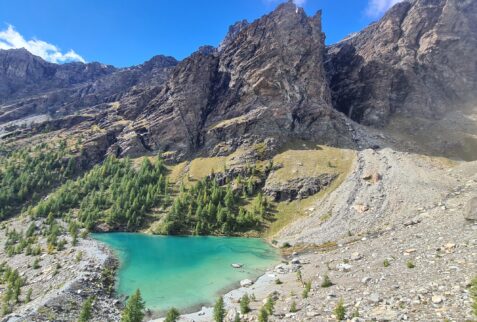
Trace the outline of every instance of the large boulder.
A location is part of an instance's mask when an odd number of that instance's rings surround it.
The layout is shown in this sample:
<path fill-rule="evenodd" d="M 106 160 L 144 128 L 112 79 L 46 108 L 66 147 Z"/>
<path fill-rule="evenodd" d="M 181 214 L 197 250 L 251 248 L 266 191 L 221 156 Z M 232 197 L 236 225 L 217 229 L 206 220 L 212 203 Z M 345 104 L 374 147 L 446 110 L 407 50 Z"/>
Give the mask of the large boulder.
<path fill-rule="evenodd" d="M 303 199 L 315 194 L 330 185 L 336 178 L 338 174 L 332 173 L 325 173 L 318 176 L 308 177 L 299 177 L 284 181 L 268 179 L 263 190 L 265 194 L 271 197 L 276 201 L 289 201 L 297 199 Z"/>
<path fill-rule="evenodd" d="M 474 197 L 470 199 L 467 204 L 464 211 L 464 217 L 466 220 L 473 221 L 477 221 L 477 197 Z"/>

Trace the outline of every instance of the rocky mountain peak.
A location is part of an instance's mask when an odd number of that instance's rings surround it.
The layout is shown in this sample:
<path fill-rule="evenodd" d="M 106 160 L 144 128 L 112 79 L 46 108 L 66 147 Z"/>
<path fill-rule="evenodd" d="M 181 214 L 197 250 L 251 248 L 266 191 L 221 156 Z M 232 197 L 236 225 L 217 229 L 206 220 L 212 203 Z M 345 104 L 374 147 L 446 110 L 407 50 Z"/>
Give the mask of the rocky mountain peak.
<path fill-rule="evenodd" d="M 324 139 L 322 121 L 332 114 L 331 98 L 323 65 L 323 59 L 325 51 L 324 38 L 321 28 L 321 13 L 309 18 L 303 10 L 289 2 L 278 6 L 276 10 L 251 23 L 241 21 L 230 28 L 229 33 L 218 50 L 212 47 L 203 47 L 177 65 L 168 81 L 156 97 L 149 97 L 149 101 L 135 123 L 121 134 L 120 142 L 125 138 L 126 142 L 120 145 L 121 154 L 132 151 L 159 150 L 172 151 L 180 158 L 199 151 L 214 154 L 229 153 L 241 145 L 258 143 L 266 139 L 280 138 L 284 141 L 293 136 Z M 139 141 L 145 148 L 131 148 L 131 144 L 137 145 Z"/>
<path fill-rule="evenodd" d="M 166 68 L 175 66 L 178 62 L 174 57 L 161 55 L 156 55 L 142 65 L 145 69 L 162 68 Z"/>
<path fill-rule="evenodd" d="M 281 4 L 273 11 L 250 23 L 244 20 L 232 25 L 218 49 L 205 45 L 180 62 L 171 57 L 157 56 L 142 65 L 121 69 L 99 64 L 50 64 L 24 50 L 0 52 L 0 102 L 12 101 L 0 107 L 0 124 L 33 114 L 47 113 L 56 117 L 68 115 L 86 109 L 97 116 L 102 124 L 121 124 L 110 134 L 115 145 L 110 150 L 119 155 L 138 155 L 157 150 L 167 151 L 177 160 L 200 154 L 225 155 L 244 145 L 252 145 L 263 142 L 283 142 L 296 138 L 334 144 L 351 141 L 344 115 L 362 124 L 384 126 L 395 112 L 434 118 L 438 117 L 458 103 L 464 102 L 477 92 L 477 2 L 468 0 L 416 0 L 399 2 L 378 22 L 332 46 L 325 47 L 321 23 L 321 11 L 310 17 L 291 1 Z"/>
<path fill-rule="evenodd" d="M 327 68 L 335 107 L 356 121 L 369 125 L 384 125 L 392 114 L 399 112 L 431 118 L 439 118 L 447 111 L 455 106 L 473 100 L 477 91 L 477 64 L 475 58 L 477 54 L 477 1 L 445 0 L 418 0 L 396 4 L 381 20 L 354 36 L 328 48 L 328 59 Z"/>
<path fill-rule="evenodd" d="M 234 24 L 230 26 L 228 32 L 226 36 L 219 46 L 219 51 L 228 46 L 236 37 L 240 32 L 242 30 L 249 25 L 248 21 L 246 20 L 241 20 L 243 21 L 239 21 Z"/>

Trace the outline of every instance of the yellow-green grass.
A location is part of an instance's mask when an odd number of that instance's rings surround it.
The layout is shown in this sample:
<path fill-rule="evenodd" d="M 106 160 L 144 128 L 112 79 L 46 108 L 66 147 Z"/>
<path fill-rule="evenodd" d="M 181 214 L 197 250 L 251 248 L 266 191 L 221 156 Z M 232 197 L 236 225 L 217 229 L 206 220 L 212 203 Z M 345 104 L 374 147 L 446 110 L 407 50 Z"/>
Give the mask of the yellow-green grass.
<path fill-rule="evenodd" d="M 227 157 L 210 157 L 208 158 L 197 158 L 190 162 L 188 176 L 190 180 L 199 180 L 213 173 L 223 172 L 225 168 Z"/>
<path fill-rule="evenodd" d="M 296 200 L 289 202 L 279 202 L 276 206 L 275 220 L 269 226 L 265 234 L 266 238 L 271 238 L 280 232 L 282 229 L 306 214 L 307 209 L 314 206 L 319 200 L 333 191 L 344 181 L 351 169 L 355 156 L 355 152 L 345 149 L 340 149 L 324 146 L 319 146 L 314 150 L 290 150 L 278 155 L 274 158 L 274 163 L 281 162 L 283 166 L 276 175 L 276 180 L 287 180 L 299 176 L 305 176 L 318 175 L 322 173 L 336 173 L 338 176 L 327 188 L 308 198 L 301 200 Z M 296 166 L 299 162 L 303 166 Z M 297 173 L 292 173 L 295 168 Z M 328 166 L 330 161 L 332 167 Z"/>
<path fill-rule="evenodd" d="M 186 173 L 186 169 L 189 162 L 185 161 L 174 165 L 168 166 L 169 172 L 168 178 L 170 183 L 173 184 L 181 183 L 183 178 Z"/>

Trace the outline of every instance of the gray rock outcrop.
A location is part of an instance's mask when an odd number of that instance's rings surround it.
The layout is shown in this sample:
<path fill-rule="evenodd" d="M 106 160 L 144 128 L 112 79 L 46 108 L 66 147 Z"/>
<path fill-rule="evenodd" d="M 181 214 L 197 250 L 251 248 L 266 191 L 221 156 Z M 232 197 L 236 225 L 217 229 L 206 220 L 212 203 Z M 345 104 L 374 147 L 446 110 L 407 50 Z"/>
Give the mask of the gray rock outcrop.
<path fill-rule="evenodd" d="M 391 114 L 399 111 L 414 115 L 430 118 L 439 118 L 447 111 L 460 104 L 475 101 L 477 90 L 477 8 L 477 2 L 472 0 L 419 0 L 410 2 L 404 1 L 396 5 L 379 21 L 360 32 L 328 48 L 327 59 L 327 67 L 333 98 L 334 107 L 347 115 L 354 120 L 369 125 L 385 125 Z"/>
<path fill-rule="evenodd" d="M 464 213 L 464 217 L 466 220 L 473 221 L 477 221 L 477 197 L 474 197 L 468 201 L 466 205 Z"/>

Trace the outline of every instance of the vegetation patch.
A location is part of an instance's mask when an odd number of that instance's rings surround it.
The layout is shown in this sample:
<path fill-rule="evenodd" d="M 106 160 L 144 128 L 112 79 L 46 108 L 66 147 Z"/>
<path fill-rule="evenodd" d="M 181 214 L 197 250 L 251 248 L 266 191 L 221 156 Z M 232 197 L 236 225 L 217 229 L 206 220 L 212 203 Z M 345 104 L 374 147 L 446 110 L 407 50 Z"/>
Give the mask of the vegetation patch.
<path fill-rule="evenodd" d="M 168 186 L 165 174 L 166 169 L 160 157 L 154 165 L 148 159 L 144 159 L 139 171 L 134 169 L 130 160 L 126 158 L 121 160 L 109 156 L 101 165 L 97 165 L 83 177 L 75 181 L 68 181 L 46 200 L 39 203 L 30 213 L 33 217 L 54 217 L 61 218 L 69 215 L 74 209 L 78 209 L 77 217 L 89 230 L 100 224 L 104 223 L 116 229 L 134 230 L 141 227 L 148 212 L 154 207 L 163 202 L 168 203 Z"/>
<path fill-rule="evenodd" d="M 340 186 L 347 176 L 351 168 L 355 155 L 353 151 L 323 146 L 315 146 L 315 150 L 289 150 L 276 156 L 273 160 L 273 164 L 278 165 L 279 163 L 282 167 L 271 174 L 268 180 L 290 180 L 296 176 L 316 176 L 325 173 L 334 173 L 338 175 L 326 189 L 323 189 L 314 195 L 305 199 L 298 200 L 279 202 L 274 210 L 276 214 L 274 220 L 270 225 L 267 231 L 266 236 L 271 237 L 279 233 L 282 229 L 298 219 L 306 215 L 309 209 L 314 206 L 317 202 Z M 310 148 L 310 146 L 306 145 L 302 148 Z M 306 143 L 295 144 L 299 146 Z M 330 162 L 333 167 L 328 166 Z"/>
<path fill-rule="evenodd" d="M 28 203 L 32 203 L 37 201 L 48 191 L 57 185 L 63 182 L 67 179 L 73 177 L 76 168 L 75 159 L 71 156 L 71 152 L 67 147 L 67 143 L 64 139 L 57 147 L 47 144 L 41 144 L 32 148 L 7 149 L 6 147 L 0 147 L 0 220 L 13 215 Z"/>
<path fill-rule="evenodd" d="M 235 179 L 233 183 L 228 183 L 224 186 L 220 186 L 214 175 L 207 176 L 188 189 L 181 184 L 180 192 L 174 199 L 165 219 L 155 232 L 161 234 L 229 235 L 252 230 L 259 231 L 263 222 L 270 220 L 269 216 L 267 199 L 256 189 L 253 179 L 256 174 L 256 170 L 252 168 L 247 174 L 246 180 L 240 176 Z M 253 197 L 253 201 L 247 206 L 248 199 Z"/>

